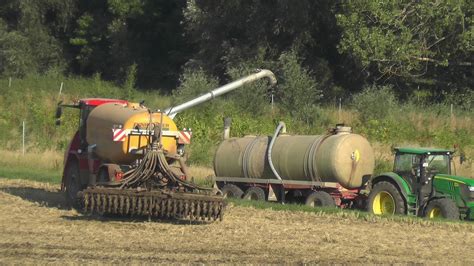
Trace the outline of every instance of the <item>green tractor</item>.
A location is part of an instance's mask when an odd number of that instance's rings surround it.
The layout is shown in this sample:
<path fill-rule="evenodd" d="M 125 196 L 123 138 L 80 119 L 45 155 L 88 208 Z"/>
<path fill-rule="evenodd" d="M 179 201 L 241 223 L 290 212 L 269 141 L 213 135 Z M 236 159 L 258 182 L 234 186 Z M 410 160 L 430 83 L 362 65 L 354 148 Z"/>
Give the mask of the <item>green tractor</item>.
<path fill-rule="evenodd" d="M 371 190 L 369 194 L 367 208 L 369 212 L 379 215 L 394 214 L 404 214 L 421 217 L 455 219 L 474 219 L 474 179 L 452 175 L 452 159 L 453 151 L 440 149 L 418 148 L 396 148 L 393 172 L 387 172 L 373 178 L 370 185 Z"/>

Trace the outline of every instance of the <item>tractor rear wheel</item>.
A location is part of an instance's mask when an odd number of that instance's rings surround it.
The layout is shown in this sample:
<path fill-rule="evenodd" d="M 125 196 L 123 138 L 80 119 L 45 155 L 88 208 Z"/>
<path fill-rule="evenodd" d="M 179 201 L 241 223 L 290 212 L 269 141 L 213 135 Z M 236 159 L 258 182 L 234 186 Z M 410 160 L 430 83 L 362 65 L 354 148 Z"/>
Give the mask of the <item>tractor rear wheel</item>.
<path fill-rule="evenodd" d="M 405 203 L 400 192 L 396 186 L 389 182 L 385 181 L 382 181 L 375 184 L 369 195 L 367 208 L 368 212 L 378 215 L 382 215 L 405 214 L 406 209 L 405 207 Z"/>
<path fill-rule="evenodd" d="M 259 187 L 251 187 L 247 189 L 243 197 L 243 199 L 250 200 L 255 200 L 262 201 L 266 199 L 265 195 L 265 191 L 261 188 Z"/>
<path fill-rule="evenodd" d="M 335 201 L 334 200 L 329 193 L 322 191 L 314 191 L 307 196 L 305 203 L 305 205 L 313 207 L 336 207 Z"/>
<path fill-rule="evenodd" d="M 79 210 L 82 208 L 82 204 L 77 194 L 83 189 L 80 180 L 79 164 L 75 161 L 71 161 L 66 165 L 65 176 L 65 186 L 66 194 L 65 192 L 66 201 L 69 206 Z"/>
<path fill-rule="evenodd" d="M 233 184 L 225 184 L 222 188 L 221 190 L 224 197 L 225 198 L 238 198 L 238 199 L 242 198 L 243 192 L 239 187 Z"/>
<path fill-rule="evenodd" d="M 460 214 L 459 209 L 454 201 L 448 198 L 438 198 L 440 199 L 435 199 L 430 201 L 425 210 L 425 217 L 432 219 L 433 218 L 440 218 L 453 220 L 457 220 L 460 218 Z"/>

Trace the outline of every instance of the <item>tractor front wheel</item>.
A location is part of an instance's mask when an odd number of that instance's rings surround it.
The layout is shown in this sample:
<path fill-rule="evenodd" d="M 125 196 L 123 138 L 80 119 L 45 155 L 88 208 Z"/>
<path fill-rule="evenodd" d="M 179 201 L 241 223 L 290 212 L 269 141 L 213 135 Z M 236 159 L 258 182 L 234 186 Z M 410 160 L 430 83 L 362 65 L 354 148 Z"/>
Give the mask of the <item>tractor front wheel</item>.
<path fill-rule="evenodd" d="M 369 195 L 368 200 L 367 211 L 377 215 L 386 215 L 401 214 L 405 214 L 405 203 L 400 192 L 399 191 L 396 186 L 389 182 L 382 181 L 375 184 Z"/>
<path fill-rule="evenodd" d="M 438 198 L 440 199 L 435 199 L 430 201 L 425 210 L 425 217 L 432 219 L 433 218 L 440 218 L 453 220 L 457 220 L 460 218 L 460 214 L 459 209 L 454 201 L 448 198 Z"/>

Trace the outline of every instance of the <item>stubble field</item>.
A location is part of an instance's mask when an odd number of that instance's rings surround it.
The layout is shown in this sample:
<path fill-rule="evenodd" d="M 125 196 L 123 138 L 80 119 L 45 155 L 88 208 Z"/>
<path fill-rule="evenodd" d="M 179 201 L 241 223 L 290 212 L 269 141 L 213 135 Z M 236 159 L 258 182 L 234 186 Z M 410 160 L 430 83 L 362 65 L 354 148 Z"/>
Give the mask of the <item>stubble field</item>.
<path fill-rule="evenodd" d="M 470 223 L 454 223 L 404 220 L 396 221 L 377 217 L 359 218 L 351 215 L 265 210 L 230 205 L 222 222 L 196 223 L 169 221 L 149 221 L 141 219 L 108 218 L 82 215 L 65 207 L 58 185 L 29 181 L 0 179 L 0 264 L 21 263 L 175 263 L 402 263 L 455 263 L 469 265 L 474 264 L 474 225 Z"/>

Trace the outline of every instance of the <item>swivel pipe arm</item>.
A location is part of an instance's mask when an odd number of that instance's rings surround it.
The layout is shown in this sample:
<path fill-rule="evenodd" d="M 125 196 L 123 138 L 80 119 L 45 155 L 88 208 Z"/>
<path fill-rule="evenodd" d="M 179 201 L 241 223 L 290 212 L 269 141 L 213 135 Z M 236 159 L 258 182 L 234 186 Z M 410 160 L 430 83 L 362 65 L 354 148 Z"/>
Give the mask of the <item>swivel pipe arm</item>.
<path fill-rule="evenodd" d="M 270 70 L 262 69 L 263 70 L 258 70 L 258 72 L 232 82 L 225 85 L 217 88 L 205 94 L 186 102 L 176 106 L 168 108 L 163 112 L 173 119 L 178 113 L 185 110 L 197 105 L 208 101 L 214 99 L 214 98 L 234 90 L 245 85 L 253 82 L 260 79 L 264 78 L 268 78 L 272 87 L 278 82 L 275 76 Z"/>

